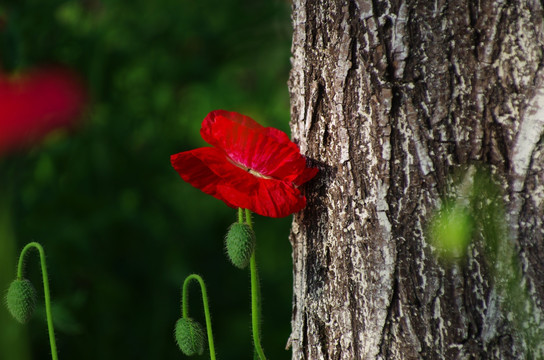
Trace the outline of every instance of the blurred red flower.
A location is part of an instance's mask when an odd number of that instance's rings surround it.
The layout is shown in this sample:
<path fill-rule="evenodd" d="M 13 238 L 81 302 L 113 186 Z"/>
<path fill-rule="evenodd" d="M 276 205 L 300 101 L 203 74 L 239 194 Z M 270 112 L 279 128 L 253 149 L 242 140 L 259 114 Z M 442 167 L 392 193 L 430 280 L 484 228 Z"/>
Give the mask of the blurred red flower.
<path fill-rule="evenodd" d="M 76 76 L 67 70 L 59 69 L 42 69 L 11 77 L 0 73 L 0 154 L 17 149 L 39 139 L 55 128 L 66 126 L 74 122 L 81 113 L 86 99 L 84 88 Z"/>
<path fill-rule="evenodd" d="M 306 167 L 306 159 L 300 153 L 298 146 L 292 142 L 284 132 L 270 127 L 263 127 L 252 119 L 239 113 L 216 110 L 208 114 L 202 123 L 201 137 L 212 146 L 179 153 L 171 156 L 171 163 L 182 179 L 206 193 L 213 196 L 234 208 L 246 208 L 260 215 L 272 217 L 284 217 L 300 210 L 306 205 L 306 199 L 297 188 L 315 176 L 319 169 Z"/>

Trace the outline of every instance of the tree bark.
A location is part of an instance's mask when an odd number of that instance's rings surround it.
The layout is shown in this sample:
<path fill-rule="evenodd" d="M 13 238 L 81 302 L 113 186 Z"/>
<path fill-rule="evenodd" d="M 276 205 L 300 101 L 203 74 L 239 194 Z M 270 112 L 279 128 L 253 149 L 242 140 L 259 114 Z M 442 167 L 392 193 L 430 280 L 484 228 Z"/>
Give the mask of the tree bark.
<path fill-rule="evenodd" d="M 292 331 L 289 341 L 294 359 L 508 359 L 544 356 L 542 340 L 530 342 L 517 331 L 492 272 L 493 265 L 483 254 L 484 238 L 471 244 L 465 261 L 447 265 L 437 260 L 426 229 L 429 221 L 449 192 L 451 175 L 474 164 L 486 164 L 504 191 L 508 241 L 512 242 L 522 269 L 523 285 L 531 302 L 531 317 L 522 325 L 537 332 L 544 326 L 543 302 L 544 296 L 544 153 L 543 2 L 516 0 L 387 1 L 375 0 L 294 0 L 292 17 L 294 27 L 290 89 L 293 138 L 320 173 L 305 188 L 307 207 L 294 217 L 290 240 L 293 246 L 294 280 Z"/>

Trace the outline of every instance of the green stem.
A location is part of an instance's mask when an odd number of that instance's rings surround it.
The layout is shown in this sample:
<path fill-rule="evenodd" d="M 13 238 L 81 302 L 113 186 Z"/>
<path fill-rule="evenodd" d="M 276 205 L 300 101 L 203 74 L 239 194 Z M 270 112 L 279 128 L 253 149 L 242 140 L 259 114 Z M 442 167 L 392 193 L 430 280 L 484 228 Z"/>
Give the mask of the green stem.
<path fill-rule="evenodd" d="M 205 284 L 203 280 L 199 275 L 195 274 L 190 274 L 185 280 L 183 285 L 182 294 L 182 314 L 183 318 L 188 318 L 188 302 L 189 304 L 188 286 L 191 280 L 196 280 L 200 283 L 202 297 L 205 316 L 207 334 L 210 353 L 210 357 L 212 360 L 216 359 L 212 328 L 211 319 L 208 302 L 208 298 Z"/>
<path fill-rule="evenodd" d="M 261 360 L 266 360 L 261 344 L 260 333 L 260 292 L 258 275 L 256 261 L 256 256 L 254 251 L 250 259 L 251 292 L 252 325 L 253 337 L 255 349 L 258 355 Z M 250 210 L 245 209 L 245 220 L 248 225 L 253 229 Z"/>
<path fill-rule="evenodd" d="M 261 344 L 260 337 L 260 305 L 259 292 L 260 294 L 258 276 L 255 255 L 254 251 L 250 259 L 251 287 L 251 296 L 252 318 L 252 324 L 253 336 L 255 348 L 261 360 L 266 360 Z"/>
<path fill-rule="evenodd" d="M 251 227 L 253 229 L 251 214 L 251 211 L 249 209 L 245 209 L 245 220 L 249 227 Z"/>
<path fill-rule="evenodd" d="M 51 308 L 50 292 L 49 287 L 48 274 L 46 265 L 45 254 L 43 248 L 39 243 L 35 242 L 31 242 L 26 245 L 21 252 L 18 263 L 17 277 L 20 281 L 23 277 L 24 257 L 29 249 L 33 247 L 39 251 L 41 266 L 43 281 L 44 292 L 46 313 L 49 337 L 52 357 L 53 360 L 58 360 L 58 356 L 56 346 L 56 342 L 54 334 L 54 329 Z"/>
<path fill-rule="evenodd" d="M 243 223 L 244 221 L 244 210 L 242 208 L 238 208 L 238 221 L 239 223 Z"/>

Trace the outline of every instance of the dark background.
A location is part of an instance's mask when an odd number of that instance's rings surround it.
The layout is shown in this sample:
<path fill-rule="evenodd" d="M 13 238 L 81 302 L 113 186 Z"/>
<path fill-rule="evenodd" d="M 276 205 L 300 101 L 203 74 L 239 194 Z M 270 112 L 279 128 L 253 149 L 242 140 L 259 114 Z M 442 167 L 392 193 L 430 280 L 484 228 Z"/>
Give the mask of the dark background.
<path fill-rule="evenodd" d="M 186 358 L 177 348 L 173 336 L 174 323 L 180 316 L 181 286 L 185 277 L 193 272 L 202 275 L 208 286 L 218 359 L 252 359 L 249 272 L 235 269 L 224 256 L 223 236 L 236 217 L 236 211 L 183 182 L 170 165 L 169 155 L 205 145 L 198 131 L 207 112 L 218 109 L 242 112 L 266 126 L 273 126 L 288 132 L 289 104 L 287 85 L 291 29 L 289 2 L 244 0 L 158 0 L 117 1 L 3 0 L 0 4 L 0 50 L 3 72 L 11 73 L 52 64 L 63 64 L 77 71 L 85 80 L 90 96 L 89 107 L 77 131 L 56 130 L 37 145 L 0 158 L 0 282 L 4 289 L 14 277 L 18 253 L 27 242 L 38 241 L 46 248 L 59 354 L 60 359 L 165 359 Z M 263 299 L 262 344 L 269 359 L 288 359 L 291 354 L 284 349 L 290 332 L 291 285 L 291 258 L 288 237 L 291 218 L 275 219 L 254 216 Z M 50 359 L 43 303 L 43 292 L 37 252 L 29 254 L 25 273 L 39 291 L 39 309 L 25 327 L 8 318 L 5 306 L 0 307 L 0 360 Z M 191 289 L 190 315 L 204 323 L 197 283 Z"/>

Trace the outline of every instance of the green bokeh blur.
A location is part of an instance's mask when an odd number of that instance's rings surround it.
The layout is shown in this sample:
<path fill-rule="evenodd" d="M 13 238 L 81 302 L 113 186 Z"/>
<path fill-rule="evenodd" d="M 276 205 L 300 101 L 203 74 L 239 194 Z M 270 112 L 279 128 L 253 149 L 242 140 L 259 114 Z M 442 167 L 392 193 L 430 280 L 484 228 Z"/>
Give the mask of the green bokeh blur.
<path fill-rule="evenodd" d="M 173 338 L 174 324 L 180 316 L 181 285 L 185 277 L 195 271 L 207 281 L 218 359 L 252 359 L 249 273 L 233 267 L 225 257 L 223 238 L 228 227 L 236 218 L 236 211 L 183 182 L 170 165 L 169 155 L 205 145 L 199 134 L 201 121 L 210 110 L 221 109 L 237 111 L 253 117 L 262 124 L 288 131 L 289 105 L 287 85 L 291 29 L 289 1 L 218 0 L 86 0 L 3 0 L 0 4 L 0 49 L 3 71 L 13 72 L 51 64 L 65 64 L 79 73 L 87 83 L 90 99 L 88 111 L 76 132 L 56 131 L 29 149 L 0 159 L 0 281 L 5 289 L 14 277 L 18 253 L 26 242 L 37 241 L 44 246 L 47 257 L 56 325 L 57 344 L 60 359 L 184 359 Z M 284 351 L 290 329 L 291 295 L 291 251 L 288 237 L 291 218 L 271 219 L 254 216 L 263 299 L 262 345 L 270 359 L 288 359 L 291 353 Z M 25 272 L 38 290 L 40 308 L 25 327 L 8 318 L 5 306 L 0 307 L 0 360 L 50 359 L 37 252 L 30 252 Z M 191 316 L 204 323 L 199 290 L 195 285 L 191 292 Z"/>

